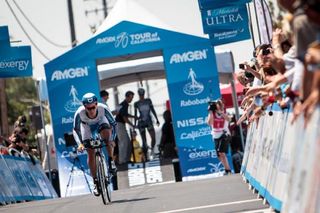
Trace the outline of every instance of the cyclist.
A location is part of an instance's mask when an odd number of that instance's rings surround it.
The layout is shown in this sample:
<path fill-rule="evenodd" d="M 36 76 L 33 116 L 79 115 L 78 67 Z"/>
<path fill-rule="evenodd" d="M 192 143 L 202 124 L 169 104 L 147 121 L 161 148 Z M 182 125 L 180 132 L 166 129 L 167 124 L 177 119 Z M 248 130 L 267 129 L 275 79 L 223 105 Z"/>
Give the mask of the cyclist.
<path fill-rule="evenodd" d="M 146 139 L 146 129 L 147 129 L 151 138 L 151 155 L 153 155 L 154 151 L 155 143 L 156 145 L 155 130 L 153 124 L 153 122 L 151 116 L 151 111 L 154 116 L 156 120 L 156 124 L 159 126 L 160 124 L 154 108 L 151 99 L 147 98 L 144 97 L 145 93 L 145 91 L 142 87 L 138 89 L 139 100 L 134 103 L 135 115 L 135 127 L 138 120 L 138 126 L 137 126 L 139 130 L 143 145 L 143 151 L 147 159 L 147 157 L 148 147 Z M 137 113 L 139 110 L 139 117 L 137 117 Z"/>
<path fill-rule="evenodd" d="M 79 107 L 74 116 L 73 133 L 74 137 L 78 144 L 78 151 L 82 152 L 86 147 L 87 149 L 88 157 L 87 161 L 94 183 L 94 188 L 93 192 L 96 197 L 100 195 L 97 185 L 96 170 L 95 153 L 93 149 L 89 148 L 90 141 L 95 133 L 99 133 L 102 139 L 106 142 L 106 146 L 109 157 L 109 166 L 111 173 L 115 174 L 117 169 L 113 160 L 113 150 L 115 145 L 113 141 L 115 137 L 115 129 L 116 123 L 110 111 L 106 105 L 99 103 L 97 98 L 95 94 L 91 93 L 86 93 L 82 99 L 82 104 L 84 105 Z"/>

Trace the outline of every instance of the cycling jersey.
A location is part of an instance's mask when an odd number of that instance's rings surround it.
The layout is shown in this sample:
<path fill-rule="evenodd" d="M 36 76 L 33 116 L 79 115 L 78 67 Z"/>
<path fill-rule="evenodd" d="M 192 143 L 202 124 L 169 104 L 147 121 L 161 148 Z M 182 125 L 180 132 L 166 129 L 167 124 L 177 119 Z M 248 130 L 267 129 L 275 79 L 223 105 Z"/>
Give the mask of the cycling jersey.
<path fill-rule="evenodd" d="M 152 111 L 154 111 L 153 105 L 151 99 L 147 98 L 146 99 L 140 100 L 134 103 L 134 108 L 137 110 L 139 110 L 139 116 L 140 114 L 138 121 L 138 126 L 141 127 L 145 127 L 149 125 L 152 125 L 152 119 L 150 113 Z M 155 115 L 155 112 L 154 113 Z"/>
<path fill-rule="evenodd" d="M 74 116 L 74 124 L 73 122 L 74 132 L 73 130 L 74 137 L 78 144 L 82 143 L 85 139 L 86 140 L 92 139 L 93 135 L 97 133 L 101 127 L 109 126 L 109 128 L 113 127 L 112 130 L 112 134 L 110 140 L 112 141 L 114 140 L 116 135 L 115 130 L 116 122 L 113 117 L 112 114 L 106 105 L 99 103 L 97 105 L 97 112 L 96 117 L 92 118 L 88 118 L 86 110 L 84 106 L 79 107 Z"/>

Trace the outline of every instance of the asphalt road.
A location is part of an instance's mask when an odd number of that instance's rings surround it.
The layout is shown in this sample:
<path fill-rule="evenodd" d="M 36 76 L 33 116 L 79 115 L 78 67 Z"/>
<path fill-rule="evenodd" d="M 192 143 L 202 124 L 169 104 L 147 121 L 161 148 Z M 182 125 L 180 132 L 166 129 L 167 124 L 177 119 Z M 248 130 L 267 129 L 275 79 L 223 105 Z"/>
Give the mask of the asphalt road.
<path fill-rule="evenodd" d="M 263 205 L 263 201 L 257 198 L 257 194 L 254 194 L 249 188 L 248 184 L 244 182 L 240 175 L 231 175 L 222 177 L 210 179 L 184 182 L 166 182 L 152 185 L 152 184 L 132 188 L 117 190 L 112 193 L 112 203 L 108 205 L 103 205 L 101 197 L 95 197 L 91 195 L 77 196 L 65 198 L 19 203 L 0 207 L 0 212 L 20 213 L 79 213 L 84 212 L 88 213 L 103 212 L 141 213 L 180 212 L 208 212 L 212 213 L 217 212 L 272 212 L 268 205 Z"/>

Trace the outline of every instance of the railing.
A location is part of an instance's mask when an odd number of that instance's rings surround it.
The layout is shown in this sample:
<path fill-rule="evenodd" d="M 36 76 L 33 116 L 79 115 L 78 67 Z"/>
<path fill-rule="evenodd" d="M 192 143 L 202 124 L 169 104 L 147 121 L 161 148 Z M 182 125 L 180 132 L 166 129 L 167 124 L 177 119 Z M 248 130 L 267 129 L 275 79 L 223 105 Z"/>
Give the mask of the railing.
<path fill-rule="evenodd" d="M 319 162 L 320 158 L 320 109 L 319 106 L 313 114 L 311 119 L 305 128 L 303 116 L 300 116 L 296 122 L 292 124 L 292 112 L 278 110 L 271 116 L 266 115 L 260 118 L 258 122 L 252 123 L 248 131 L 244 157 L 241 170 L 244 177 L 255 190 L 269 203 L 272 208 L 282 212 L 319 212 L 320 206 L 320 166 Z"/>
<path fill-rule="evenodd" d="M 0 155 L 0 203 L 3 205 L 11 203 L 21 202 L 34 200 L 38 200 L 58 197 L 55 191 L 38 161 L 30 156 L 24 152 L 20 152 L 17 150 L 9 149 L 5 147 L 0 145 L 1 154 Z M 15 156 L 5 153 L 10 153 L 12 151 L 19 154 L 20 157 Z"/>

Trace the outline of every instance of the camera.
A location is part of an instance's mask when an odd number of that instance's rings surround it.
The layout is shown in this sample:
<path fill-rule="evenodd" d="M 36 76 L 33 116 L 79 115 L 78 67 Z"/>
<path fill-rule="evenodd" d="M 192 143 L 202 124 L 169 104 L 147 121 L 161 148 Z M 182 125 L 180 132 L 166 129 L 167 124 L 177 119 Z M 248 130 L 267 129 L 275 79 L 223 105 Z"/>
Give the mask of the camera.
<path fill-rule="evenodd" d="M 267 55 L 271 53 L 270 49 L 263 49 L 262 51 L 262 55 Z"/>
<path fill-rule="evenodd" d="M 11 141 L 16 144 L 16 143 L 20 143 L 22 140 L 21 136 L 18 134 L 14 134 L 14 139 L 15 137 L 14 141 Z"/>
<path fill-rule="evenodd" d="M 243 64 L 239 64 L 239 69 L 245 69 L 245 65 Z"/>
<path fill-rule="evenodd" d="M 76 141 L 73 136 L 72 132 L 67 132 L 69 133 L 64 133 L 64 138 L 66 143 L 66 147 L 76 147 L 78 146 Z"/>
<path fill-rule="evenodd" d="M 207 104 L 209 104 L 208 110 L 212 111 L 216 111 L 217 109 L 217 102 L 215 101 L 211 101 Z"/>
<path fill-rule="evenodd" d="M 245 77 L 250 78 L 254 78 L 254 75 L 252 73 L 245 71 Z"/>

